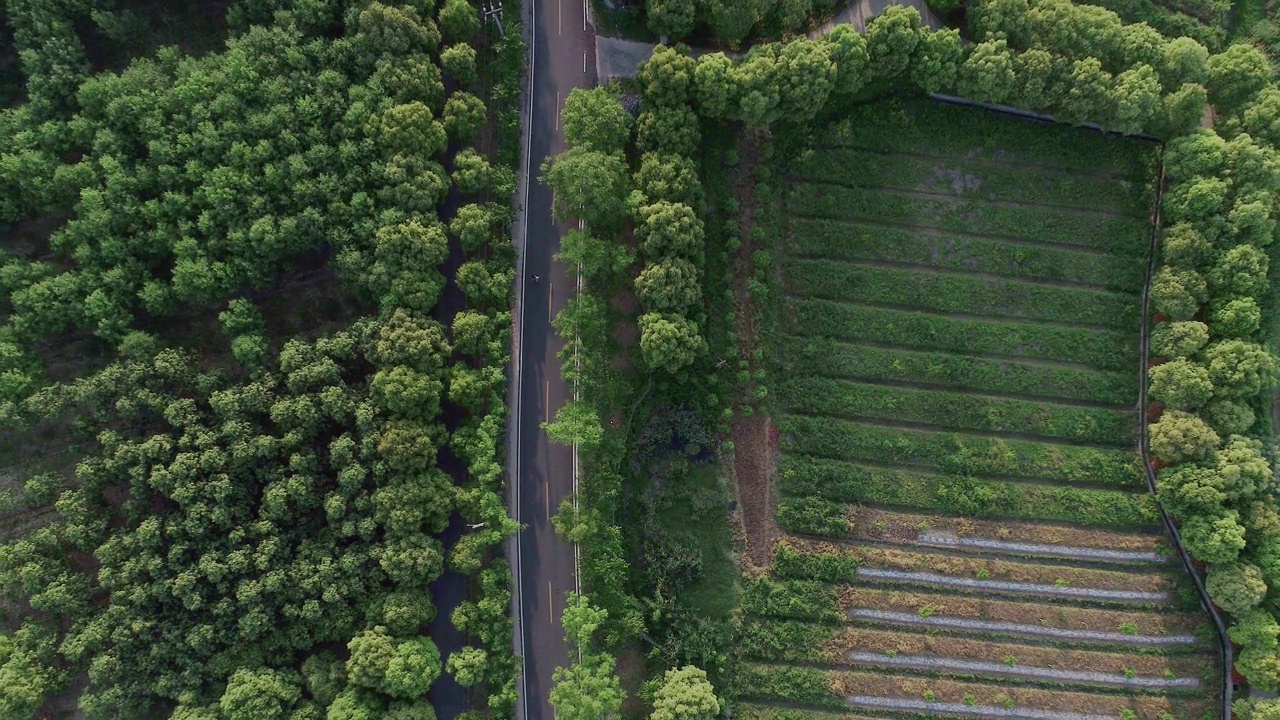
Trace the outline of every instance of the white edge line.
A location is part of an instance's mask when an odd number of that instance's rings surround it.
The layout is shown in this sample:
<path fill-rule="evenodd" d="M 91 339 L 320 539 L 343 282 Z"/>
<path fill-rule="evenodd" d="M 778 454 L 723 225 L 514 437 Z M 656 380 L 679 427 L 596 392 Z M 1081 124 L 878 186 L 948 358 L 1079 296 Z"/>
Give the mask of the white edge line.
<path fill-rule="evenodd" d="M 520 490 L 521 402 L 524 357 L 523 353 L 525 276 L 525 265 L 527 252 L 529 197 L 532 170 L 531 153 L 533 126 L 534 84 L 536 68 L 536 0 L 528 0 L 527 36 L 529 40 L 529 74 L 526 89 L 528 96 L 525 151 L 524 196 L 520 212 L 521 232 L 518 266 L 519 287 L 518 296 L 519 312 L 515 313 L 518 329 L 516 337 L 519 344 L 515 366 L 515 404 L 513 415 L 515 427 L 515 472 L 513 476 L 515 517 L 517 523 L 521 522 Z M 515 638 L 520 659 L 521 691 L 519 695 L 518 718 L 528 718 L 528 684 L 523 603 L 522 548 L 521 536 L 524 531 L 517 531 L 515 538 L 515 558 L 516 610 L 518 630 Z"/>

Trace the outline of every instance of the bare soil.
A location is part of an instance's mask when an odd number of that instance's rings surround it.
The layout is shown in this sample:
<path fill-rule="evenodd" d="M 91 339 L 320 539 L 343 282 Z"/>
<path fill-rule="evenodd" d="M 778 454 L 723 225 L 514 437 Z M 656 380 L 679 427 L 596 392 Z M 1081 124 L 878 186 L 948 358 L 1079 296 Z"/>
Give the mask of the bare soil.
<path fill-rule="evenodd" d="M 777 462 L 776 445 L 770 443 L 770 421 L 767 416 L 754 412 L 747 417 L 736 413 L 732 425 L 732 434 L 735 447 L 733 477 L 735 494 L 740 510 L 741 536 L 745 539 L 746 551 L 741 555 L 748 566 L 764 570 L 771 569 L 773 541 L 781 534 L 774 517 L 775 477 Z M 755 170 L 760 161 L 758 138 L 750 131 L 743 131 L 736 150 L 739 157 L 738 171 L 733 174 L 733 193 L 739 205 L 739 228 L 740 246 L 732 264 L 735 305 L 735 329 L 741 354 L 753 372 L 758 368 L 753 354 L 758 346 L 758 309 L 748 290 L 748 282 L 753 272 L 752 254 L 755 249 L 751 240 L 756 201 L 754 190 Z M 750 386 L 739 390 L 736 400 L 739 405 L 753 406 Z"/>

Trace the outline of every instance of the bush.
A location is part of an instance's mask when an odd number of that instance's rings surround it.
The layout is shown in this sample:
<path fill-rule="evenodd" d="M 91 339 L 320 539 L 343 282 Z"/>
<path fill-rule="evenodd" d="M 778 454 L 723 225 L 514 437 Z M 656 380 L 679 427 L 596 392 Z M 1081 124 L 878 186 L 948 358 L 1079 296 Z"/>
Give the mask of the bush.
<path fill-rule="evenodd" d="M 791 532 L 832 537 L 847 537 L 852 527 L 846 517 L 846 508 L 841 504 L 815 497 L 787 497 L 782 500 L 776 512 L 777 521 L 780 527 Z"/>

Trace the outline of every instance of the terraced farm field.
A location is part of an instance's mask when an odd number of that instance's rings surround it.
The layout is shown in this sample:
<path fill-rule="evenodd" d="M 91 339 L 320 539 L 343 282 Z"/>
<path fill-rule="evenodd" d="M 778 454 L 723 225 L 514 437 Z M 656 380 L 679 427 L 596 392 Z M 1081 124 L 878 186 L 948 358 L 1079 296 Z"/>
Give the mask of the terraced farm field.
<path fill-rule="evenodd" d="M 896 101 L 869 105 L 831 130 L 825 145 L 800 162 L 791 179 L 777 371 L 780 440 L 778 524 L 785 534 L 775 547 L 773 571 L 744 584 L 745 662 L 737 714 L 760 720 L 969 717 L 1033 720 L 1186 719 L 1212 717 L 1219 668 L 1211 628 L 1159 527 L 1141 476 L 1136 446 L 1140 314 L 1156 153 L 1144 143 L 925 102 Z"/>

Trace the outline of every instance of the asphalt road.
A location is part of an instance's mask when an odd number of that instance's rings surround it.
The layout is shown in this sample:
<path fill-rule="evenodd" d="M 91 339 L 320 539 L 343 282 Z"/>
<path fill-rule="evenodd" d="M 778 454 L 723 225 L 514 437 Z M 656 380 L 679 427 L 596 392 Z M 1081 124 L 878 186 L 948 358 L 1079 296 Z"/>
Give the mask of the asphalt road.
<path fill-rule="evenodd" d="M 540 424 L 554 417 L 571 393 L 561 378 L 557 353 L 563 344 L 555 335 L 550 322 L 573 290 L 564 268 L 553 261 L 564 229 L 551 219 L 552 191 L 537 180 L 543 160 L 565 149 L 558 116 L 566 95 L 574 88 L 595 86 L 594 31 L 586 23 L 584 0 L 528 0 L 532 6 L 524 16 L 530 42 L 530 78 L 526 144 L 528 172 L 516 241 L 521 250 L 521 272 L 517 280 L 517 322 L 514 354 L 511 467 L 513 513 L 526 526 L 513 543 L 516 590 L 516 650 L 525 658 L 516 715 L 523 720 L 552 720 L 553 713 L 548 701 L 554 669 L 567 664 L 569 651 L 559 621 L 567 593 L 575 588 L 573 548 L 556 535 L 549 519 L 572 487 L 572 453 L 568 447 L 550 445 Z"/>

